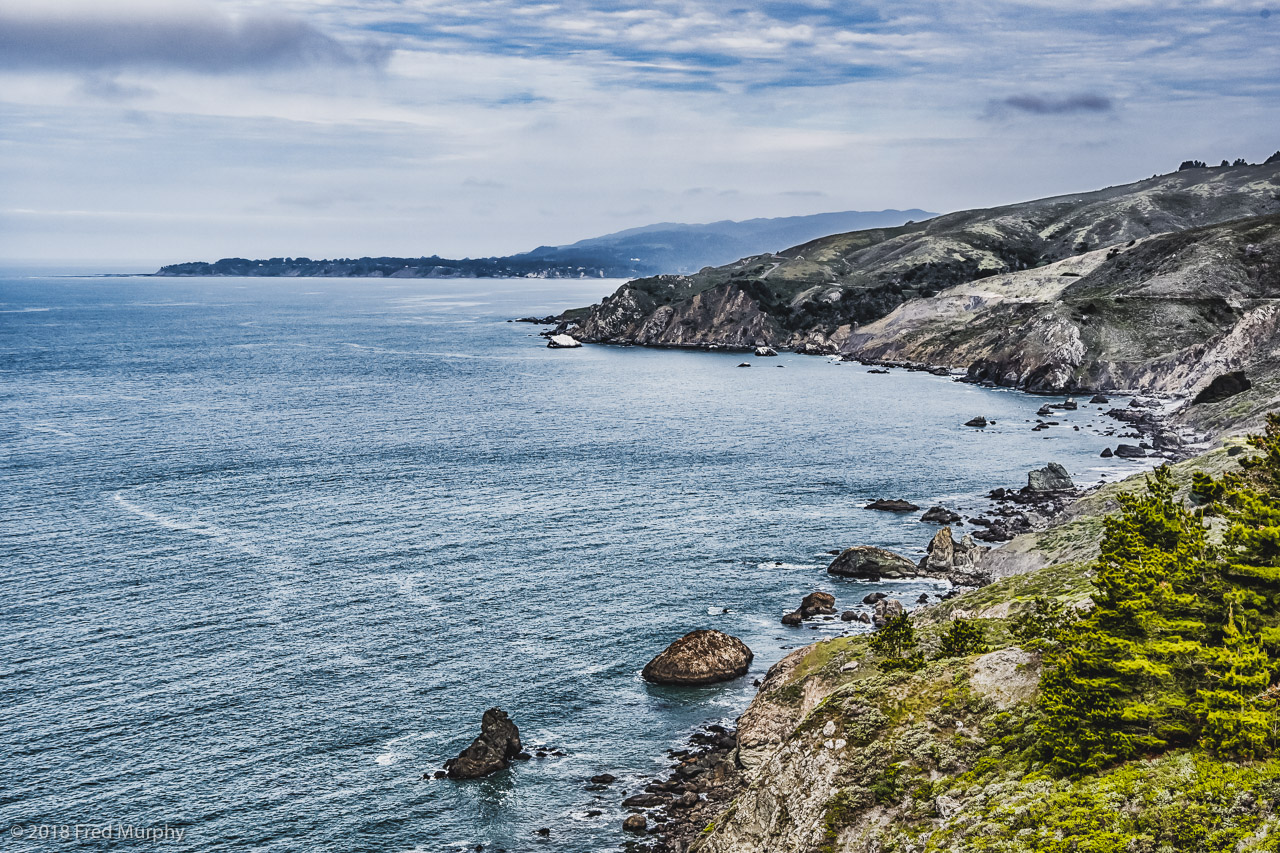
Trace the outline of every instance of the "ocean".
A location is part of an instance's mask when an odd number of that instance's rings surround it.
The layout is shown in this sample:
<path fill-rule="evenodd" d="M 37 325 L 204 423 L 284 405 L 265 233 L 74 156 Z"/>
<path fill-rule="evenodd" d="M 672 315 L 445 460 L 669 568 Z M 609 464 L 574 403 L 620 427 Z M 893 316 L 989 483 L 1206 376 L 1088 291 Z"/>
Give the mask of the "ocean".
<path fill-rule="evenodd" d="M 309 279 L 28 278 L 0 276 L 0 744 L 0 831 L 61 826 L 167 828 L 183 837 L 136 841 L 81 837 L 75 849 L 430 851 L 490 850 L 595 853 L 622 848 L 620 800 L 665 768 L 665 754 L 704 722 L 733 720 L 752 698 L 752 683 L 791 648 L 861 627 L 825 622 L 816 630 L 783 628 L 778 619 L 815 588 L 833 593 L 842 609 L 880 588 L 908 602 L 944 589 L 931 581 L 872 585 L 828 577 L 829 550 L 874 543 L 918 558 L 936 528 L 917 519 L 862 509 L 877 496 L 978 512 L 988 489 L 1025 484 L 1027 470 L 1058 460 L 1083 484 L 1140 470 L 1140 463 L 1097 458 L 1111 423 L 1092 405 L 1055 417 L 1063 426 L 1030 432 L 1041 398 L 897 370 L 886 376 L 824 358 L 590 346 L 552 351 L 531 325 L 506 321 L 587 304 L 617 288 L 617 281 Z M 756 653 L 750 675 L 719 687 L 667 688 L 645 684 L 638 671 L 673 639 L 703 626 L 740 636 Z M 528 743 L 564 751 L 476 782 L 423 780 L 475 737 L 484 709 L 505 708 Z M 620 777 L 610 791 L 588 790 L 588 777 L 605 771 Z M 977 414 L 997 421 L 982 432 L 962 425 Z"/>

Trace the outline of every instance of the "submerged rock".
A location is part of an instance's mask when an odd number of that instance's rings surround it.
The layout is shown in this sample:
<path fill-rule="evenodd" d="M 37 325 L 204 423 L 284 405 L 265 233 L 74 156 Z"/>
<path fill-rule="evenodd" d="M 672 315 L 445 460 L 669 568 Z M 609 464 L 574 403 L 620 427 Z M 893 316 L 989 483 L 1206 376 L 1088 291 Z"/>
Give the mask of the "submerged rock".
<path fill-rule="evenodd" d="M 482 777 L 509 767 L 510 761 L 522 752 L 522 748 L 518 728 L 500 708 L 491 708 L 485 712 L 482 719 L 481 734 L 455 758 L 451 759 L 444 764 L 449 778 L 458 779 L 472 779 Z"/>
<path fill-rule="evenodd" d="M 911 512 L 919 510 L 920 507 L 908 501 L 900 499 L 876 499 L 864 507 L 868 509 L 895 512 Z"/>
<path fill-rule="evenodd" d="M 829 574 L 868 580 L 878 580 L 883 577 L 894 578 L 912 576 L 916 575 L 916 565 L 908 558 L 885 549 L 872 546 L 857 546 L 844 550 L 827 568 Z"/>
<path fill-rule="evenodd" d="M 556 334 L 549 336 L 547 346 L 549 348 L 579 348 L 583 345 L 570 335 L 564 334 Z"/>
<path fill-rule="evenodd" d="M 746 674 L 754 654 L 740 639 L 715 630 L 696 630 L 675 641 L 646 665 L 642 673 L 643 678 L 653 683 L 677 685 L 703 685 L 729 680 Z"/>

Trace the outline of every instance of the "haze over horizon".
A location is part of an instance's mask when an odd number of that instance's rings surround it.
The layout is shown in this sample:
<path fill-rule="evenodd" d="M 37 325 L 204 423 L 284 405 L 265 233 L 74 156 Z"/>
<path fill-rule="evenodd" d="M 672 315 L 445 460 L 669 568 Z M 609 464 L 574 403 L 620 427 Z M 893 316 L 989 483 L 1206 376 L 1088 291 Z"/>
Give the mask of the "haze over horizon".
<path fill-rule="evenodd" d="M 630 5 L 590 0 L 533 4 L 502 0 L 291 0 L 269 3 L 252 0 L 0 0 L 0 261 L 163 263 L 230 256 L 503 255 L 661 221 L 706 222 L 893 207 L 949 211 L 1098 188 L 1173 170 L 1183 159 L 1260 161 L 1280 147 L 1277 17 L 1265 2 L 959 2 L 839 3 L 822 0 L 742 6 L 717 0 L 684 0 Z"/>

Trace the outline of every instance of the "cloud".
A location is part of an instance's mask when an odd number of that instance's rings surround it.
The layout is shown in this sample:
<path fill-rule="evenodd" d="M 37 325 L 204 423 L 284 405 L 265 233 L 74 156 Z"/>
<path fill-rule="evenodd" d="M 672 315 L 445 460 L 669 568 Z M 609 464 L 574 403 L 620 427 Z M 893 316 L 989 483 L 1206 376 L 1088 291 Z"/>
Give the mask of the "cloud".
<path fill-rule="evenodd" d="M 379 65 L 386 59 L 386 48 L 367 40 L 350 43 L 341 42 L 299 18 L 276 14 L 229 15 L 207 6 L 190 3 L 107 8 L 60 1 L 31 4 L 0 0 L 0 68 L 41 70 L 106 71 L 160 67 L 212 74 L 318 65 Z"/>
<path fill-rule="evenodd" d="M 1113 111 L 1114 107 L 1113 101 L 1108 97 L 1093 93 L 1081 93 L 1057 97 L 1025 94 L 1011 96 L 992 102 L 990 112 L 995 113 L 1013 111 L 1038 115 L 1063 115 L 1085 113 L 1105 113 Z"/>

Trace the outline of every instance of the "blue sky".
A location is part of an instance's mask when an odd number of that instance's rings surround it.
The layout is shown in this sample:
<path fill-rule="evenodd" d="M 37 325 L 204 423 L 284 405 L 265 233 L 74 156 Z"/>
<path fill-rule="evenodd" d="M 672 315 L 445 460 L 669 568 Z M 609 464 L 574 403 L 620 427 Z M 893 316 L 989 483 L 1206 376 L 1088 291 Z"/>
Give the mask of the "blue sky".
<path fill-rule="evenodd" d="M 1280 147 L 1280 19 L 1265 2 L 1096 0 L 1070 2 L 734 2 L 719 0 L 516 2 L 510 0 L 0 0 L 0 260 L 154 263 L 228 256 L 483 255 L 508 253 L 664 220 L 703 221 L 891 207 L 955 210 L 1100 187 L 1171 170 L 1184 158 L 1261 160 Z"/>

